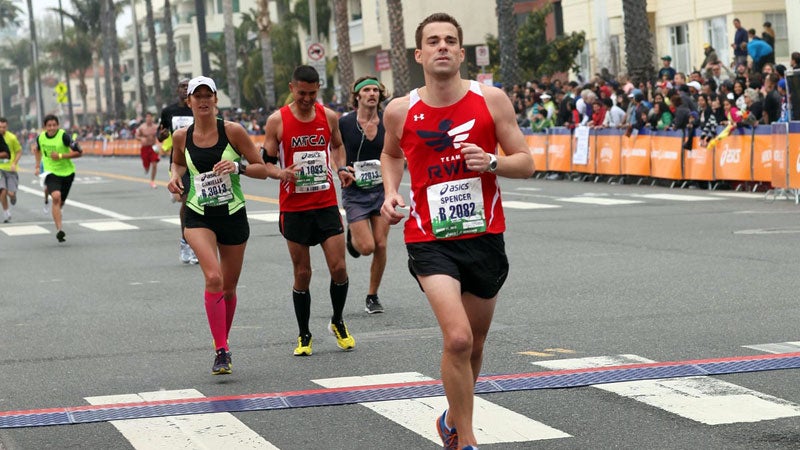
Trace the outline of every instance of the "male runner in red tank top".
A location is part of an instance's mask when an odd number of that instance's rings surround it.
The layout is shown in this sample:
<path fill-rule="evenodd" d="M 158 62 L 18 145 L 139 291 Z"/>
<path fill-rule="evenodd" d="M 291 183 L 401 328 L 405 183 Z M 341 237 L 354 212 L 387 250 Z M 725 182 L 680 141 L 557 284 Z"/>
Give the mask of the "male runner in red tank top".
<path fill-rule="evenodd" d="M 406 207 L 405 199 L 398 192 L 406 157 L 411 180 L 410 215 L 405 225 L 405 239 L 409 255 L 409 268 L 423 290 L 440 325 L 444 339 L 441 365 L 442 379 L 449 407 L 435 423 L 447 449 L 477 449 L 472 422 L 475 383 L 481 368 L 484 342 L 490 326 L 498 293 L 509 271 L 502 238 L 505 226 L 497 175 L 512 178 L 528 178 L 533 174 L 534 166 L 527 145 L 515 119 L 514 109 L 507 95 L 500 89 L 461 79 L 459 69 L 465 57 L 462 28 L 454 18 L 439 12 L 426 18 L 416 29 L 415 59 L 423 67 L 425 86 L 390 102 L 384 115 L 386 134 L 381 162 L 385 193 L 382 215 L 394 225 L 405 217 L 397 209 Z M 496 155 L 498 143 L 502 146 L 506 156 Z"/>
<path fill-rule="evenodd" d="M 280 211 L 279 228 L 286 240 L 292 261 L 294 274 L 293 301 L 299 331 L 294 356 L 308 356 L 312 354 L 312 337 L 309 326 L 311 299 L 309 289 L 311 275 L 310 246 L 321 244 L 331 277 L 330 290 L 333 313 L 328 329 L 336 337 L 338 346 L 345 351 L 352 350 L 356 344 L 342 318 L 348 290 L 348 276 L 346 271 L 344 230 L 338 204 L 331 167 L 346 167 L 346 156 L 338 125 L 337 113 L 317 103 L 316 98 L 319 88 L 319 76 L 315 68 L 304 65 L 296 67 L 289 85 L 294 101 L 271 115 L 265 126 L 265 161 L 280 166 Z M 348 184 L 352 180 L 347 180 L 338 173 L 342 184 Z"/>

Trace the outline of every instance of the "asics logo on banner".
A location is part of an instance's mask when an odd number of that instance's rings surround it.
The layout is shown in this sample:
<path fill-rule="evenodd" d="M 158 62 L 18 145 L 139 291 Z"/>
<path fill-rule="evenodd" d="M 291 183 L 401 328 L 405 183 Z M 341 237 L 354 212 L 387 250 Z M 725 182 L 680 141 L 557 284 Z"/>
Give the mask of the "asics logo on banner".
<path fill-rule="evenodd" d="M 295 136 L 291 138 L 291 148 L 314 146 L 324 146 L 328 143 L 323 135 L 303 135 L 301 136 Z"/>
<path fill-rule="evenodd" d="M 720 157 L 720 166 L 724 166 L 727 163 L 731 163 L 735 164 L 740 162 L 741 158 L 741 149 L 731 149 L 726 145 Z"/>
<path fill-rule="evenodd" d="M 420 115 L 415 114 L 413 117 L 415 122 L 419 120 L 424 120 L 424 114 L 418 114 Z"/>
<path fill-rule="evenodd" d="M 425 140 L 426 145 L 433 148 L 436 152 L 441 152 L 451 147 L 458 149 L 461 147 L 461 142 L 464 142 L 469 136 L 469 132 L 473 127 L 475 123 L 475 118 L 458 126 L 452 127 L 453 121 L 446 119 L 439 123 L 438 131 L 431 131 L 421 130 L 417 131 L 418 136 Z"/>

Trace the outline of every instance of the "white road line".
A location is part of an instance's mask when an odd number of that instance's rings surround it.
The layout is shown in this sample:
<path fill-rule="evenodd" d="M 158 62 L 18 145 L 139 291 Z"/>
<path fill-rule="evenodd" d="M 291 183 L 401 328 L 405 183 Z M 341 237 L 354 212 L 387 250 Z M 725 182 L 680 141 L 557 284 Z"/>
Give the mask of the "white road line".
<path fill-rule="evenodd" d="M 482 444 L 521 442 L 570 437 L 570 435 L 478 397 L 475 397 L 474 425 L 476 438 Z M 439 445 L 441 440 L 435 428 L 435 420 L 448 407 L 445 396 L 414 399 L 360 403 L 360 404 Z M 424 375 L 414 372 L 311 380 L 324 387 L 330 388 L 363 386 L 379 384 L 415 382 L 432 380 Z"/>
<path fill-rule="evenodd" d="M 504 208 L 515 209 L 521 209 L 525 210 L 532 209 L 542 209 L 561 208 L 561 205 L 557 205 L 536 203 L 516 201 L 503 201 L 502 203 Z"/>
<path fill-rule="evenodd" d="M 129 220 L 131 217 L 101 208 L 86 204 L 70 199 L 66 200 L 70 206 L 83 209 L 105 216 L 120 220 Z M 41 189 L 35 189 L 25 186 L 20 185 L 17 189 L 30 193 L 41 196 L 43 195 Z"/>
<path fill-rule="evenodd" d="M 248 219 L 266 222 L 279 222 L 279 212 L 267 212 L 265 213 L 254 213 L 252 214 L 248 213 Z"/>
<path fill-rule="evenodd" d="M 278 449 L 229 413 L 215 413 L 213 414 L 203 414 L 111 421 L 110 423 L 121 432 L 135 449 L 208 449 L 212 448 L 259 449 Z M 204 398 L 203 394 L 193 389 L 181 390 L 149 392 L 134 394 L 89 397 L 85 399 L 92 405 L 194 398 Z"/>
<path fill-rule="evenodd" d="M 643 203 L 642 201 L 636 200 L 629 200 L 615 199 L 603 197 L 583 196 L 577 197 L 557 198 L 558 201 L 575 203 L 596 205 L 605 206 L 625 205 Z"/>
<path fill-rule="evenodd" d="M 785 400 L 713 378 L 701 376 L 681 378 L 646 380 L 595 385 L 593 387 L 620 395 L 704 424 L 713 425 L 761 421 L 789 417 L 800 416 L 800 406 Z M 656 362 L 636 355 L 611 356 L 570 359 L 536 362 L 532 364 L 554 370 L 575 369 L 646 363 Z"/>
<path fill-rule="evenodd" d="M 694 201 L 719 201 L 725 199 L 722 197 L 711 197 L 692 195 L 666 194 L 639 194 L 637 195 L 632 195 L 635 197 L 639 197 L 643 198 L 660 200 L 679 201 L 693 202 Z"/>
<path fill-rule="evenodd" d="M 176 218 L 167 218 L 161 219 L 161 221 L 167 223 L 175 225 L 180 225 L 180 218 L 178 217 L 174 217 Z"/>
<path fill-rule="evenodd" d="M 80 226 L 91 229 L 97 231 L 113 231 L 130 230 L 139 229 L 139 227 L 124 222 L 118 221 L 104 221 L 100 222 L 85 222 L 79 223 Z"/>
<path fill-rule="evenodd" d="M 51 232 L 41 226 L 35 225 L 23 225 L 19 226 L 6 226 L 0 227 L 0 231 L 4 232 L 7 236 L 24 236 L 31 235 L 48 234 Z"/>
<path fill-rule="evenodd" d="M 763 193 L 734 192 L 715 192 L 710 194 L 711 195 L 722 197 L 740 198 L 745 199 L 757 199 L 761 200 L 765 199 L 765 194 Z"/>
<path fill-rule="evenodd" d="M 796 341 L 794 342 L 772 343 L 767 344 L 747 345 L 743 346 L 744 348 L 748 348 L 767 353 L 777 354 L 784 353 L 789 353 L 800 352 L 800 341 Z"/>

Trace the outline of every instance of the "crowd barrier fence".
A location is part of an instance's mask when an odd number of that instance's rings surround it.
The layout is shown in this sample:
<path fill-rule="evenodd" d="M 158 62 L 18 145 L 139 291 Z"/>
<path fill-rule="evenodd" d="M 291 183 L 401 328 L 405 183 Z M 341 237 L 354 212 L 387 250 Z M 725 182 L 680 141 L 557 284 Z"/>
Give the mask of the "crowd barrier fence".
<path fill-rule="evenodd" d="M 141 145 L 140 141 L 136 139 L 116 139 L 112 140 L 81 140 L 80 143 L 84 153 L 88 155 L 107 156 L 139 156 Z M 249 135 L 252 141 L 259 147 L 264 143 L 264 135 Z"/>

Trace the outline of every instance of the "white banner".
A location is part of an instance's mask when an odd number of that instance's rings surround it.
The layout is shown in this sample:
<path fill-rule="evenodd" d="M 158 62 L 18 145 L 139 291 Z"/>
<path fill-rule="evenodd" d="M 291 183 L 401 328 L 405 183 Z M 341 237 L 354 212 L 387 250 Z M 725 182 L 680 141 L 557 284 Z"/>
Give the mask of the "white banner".
<path fill-rule="evenodd" d="M 584 165 L 588 164 L 589 142 L 589 138 L 590 128 L 585 126 L 580 126 L 575 129 L 575 136 L 577 141 L 576 148 L 573 154 L 572 163 L 579 165 Z"/>

